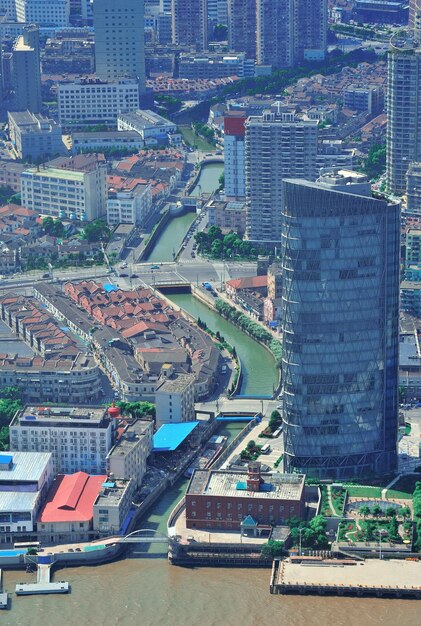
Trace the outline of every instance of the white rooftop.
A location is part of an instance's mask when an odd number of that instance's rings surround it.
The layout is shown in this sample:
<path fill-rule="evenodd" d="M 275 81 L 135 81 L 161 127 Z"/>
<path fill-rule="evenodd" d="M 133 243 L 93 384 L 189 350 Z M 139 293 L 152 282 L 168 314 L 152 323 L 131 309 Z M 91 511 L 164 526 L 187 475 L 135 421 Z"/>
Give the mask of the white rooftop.
<path fill-rule="evenodd" d="M 9 452 L 4 452 L 0 453 L 0 467 L 6 467 L 2 460 L 7 458 L 12 457 L 10 468 L 0 469 L 0 488 L 2 483 L 12 481 L 16 483 L 22 482 L 26 483 L 31 482 L 38 482 L 42 475 L 52 456 L 50 452 L 24 452 L 13 451 Z M 0 504 L 0 510 L 2 508 Z"/>
<path fill-rule="evenodd" d="M 37 492 L 0 492 L 0 511 L 5 512 L 24 512 L 31 511 L 35 508 L 40 492 L 36 491 Z"/>

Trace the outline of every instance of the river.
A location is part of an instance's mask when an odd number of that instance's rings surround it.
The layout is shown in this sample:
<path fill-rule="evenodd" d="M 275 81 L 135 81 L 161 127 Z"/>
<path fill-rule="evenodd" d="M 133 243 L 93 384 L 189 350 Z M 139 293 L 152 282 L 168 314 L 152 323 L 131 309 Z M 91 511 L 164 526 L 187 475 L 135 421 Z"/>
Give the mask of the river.
<path fill-rule="evenodd" d="M 168 223 L 148 256 L 148 261 L 159 262 L 172 261 L 179 249 L 186 233 L 196 216 L 194 212 L 189 212 L 177 217 L 172 218 Z M 212 163 L 202 167 L 198 180 L 190 195 L 196 196 L 202 193 L 210 193 L 217 189 L 219 184 L 218 180 L 223 170 L 223 163 Z"/>
<path fill-rule="evenodd" d="M 231 323 L 209 308 L 190 294 L 170 294 L 169 298 L 196 318 L 200 317 L 214 332 L 218 331 L 229 343 L 235 347 L 243 367 L 243 375 L 240 393 L 244 395 L 271 395 L 278 382 L 278 372 L 273 358 L 269 351 L 248 336 Z"/>

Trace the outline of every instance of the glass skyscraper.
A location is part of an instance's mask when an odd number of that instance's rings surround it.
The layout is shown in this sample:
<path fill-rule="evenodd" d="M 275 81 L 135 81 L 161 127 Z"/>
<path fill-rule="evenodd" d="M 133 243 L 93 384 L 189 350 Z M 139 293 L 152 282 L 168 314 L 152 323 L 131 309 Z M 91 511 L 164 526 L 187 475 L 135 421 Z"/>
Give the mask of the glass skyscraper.
<path fill-rule="evenodd" d="M 300 472 L 321 477 L 342 478 L 394 471 L 397 458 L 399 277 L 400 205 L 371 197 L 369 185 L 361 174 L 334 171 L 324 175 L 315 183 L 299 179 L 287 179 L 284 183 L 284 205 L 282 218 L 283 300 L 283 354 L 282 358 L 284 447 L 285 472 Z"/>

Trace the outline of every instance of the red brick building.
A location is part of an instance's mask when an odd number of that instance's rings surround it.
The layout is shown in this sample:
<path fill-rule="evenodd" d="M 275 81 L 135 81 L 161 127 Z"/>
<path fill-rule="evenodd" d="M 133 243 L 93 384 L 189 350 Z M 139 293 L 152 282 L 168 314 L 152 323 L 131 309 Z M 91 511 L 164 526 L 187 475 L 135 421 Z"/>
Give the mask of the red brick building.
<path fill-rule="evenodd" d="M 303 517 L 305 508 L 304 493 L 304 475 L 295 475 L 262 473 L 258 462 L 250 463 L 247 471 L 215 470 L 196 470 L 191 479 L 186 494 L 186 528 L 209 529 L 240 530 L 243 521 L 250 515 L 260 525 L 282 525 L 290 517 Z"/>

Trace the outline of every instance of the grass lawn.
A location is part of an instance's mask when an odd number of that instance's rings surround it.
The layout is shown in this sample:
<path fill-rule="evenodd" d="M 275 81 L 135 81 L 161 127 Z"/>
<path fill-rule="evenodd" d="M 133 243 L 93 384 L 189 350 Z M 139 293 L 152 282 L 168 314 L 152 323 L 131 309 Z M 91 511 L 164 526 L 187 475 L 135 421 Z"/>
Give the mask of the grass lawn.
<path fill-rule="evenodd" d="M 378 498 L 377 499 L 381 498 L 382 489 L 378 487 L 363 486 L 355 485 L 344 485 L 344 486 L 348 492 L 348 497 Z"/>
<path fill-rule="evenodd" d="M 397 499 L 401 500 L 404 499 L 411 500 L 412 498 L 412 494 L 406 492 L 393 489 L 387 490 L 386 497 L 388 499 Z"/>
<path fill-rule="evenodd" d="M 179 128 L 185 142 L 190 146 L 197 146 L 198 149 L 202 151 L 212 152 L 215 151 L 215 146 L 210 143 L 200 136 L 199 136 L 192 130 L 190 126 L 186 125 L 180 125 Z"/>

